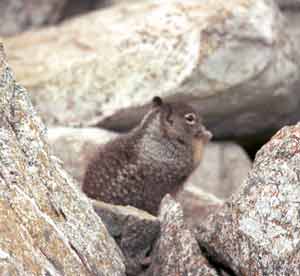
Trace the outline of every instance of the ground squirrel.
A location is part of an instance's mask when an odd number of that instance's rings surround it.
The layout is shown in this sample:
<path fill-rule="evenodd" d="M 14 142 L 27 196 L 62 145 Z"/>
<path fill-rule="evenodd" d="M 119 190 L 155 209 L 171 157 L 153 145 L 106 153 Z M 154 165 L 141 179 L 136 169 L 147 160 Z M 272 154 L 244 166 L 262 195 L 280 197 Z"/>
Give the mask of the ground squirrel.
<path fill-rule="evenodd" d="M 181 103 L 164 103 L 160 97 L 154 97 L 152 101 L 152 107 L 138 126 L 128 133 L 122 135 L 101 147 L 95 156 L 88 164 L 84 178 L 82 190 L 91 198 L 118 205 L 131 205 L 156 215 L 162 198 L 168 193 L 175 195 L 180 189 L 185 181 L 199 163 L 201 159 L 204 144 L 208 142 L 212 134 L 204 127 L 198 114 L 191 106 Z"/>

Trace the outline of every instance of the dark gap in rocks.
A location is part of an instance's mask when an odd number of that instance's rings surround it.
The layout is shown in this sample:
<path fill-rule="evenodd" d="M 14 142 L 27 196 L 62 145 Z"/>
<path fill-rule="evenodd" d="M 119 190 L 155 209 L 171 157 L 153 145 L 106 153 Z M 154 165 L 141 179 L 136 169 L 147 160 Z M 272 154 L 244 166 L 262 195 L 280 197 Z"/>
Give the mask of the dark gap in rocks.
<path fill-rule="evenodd" d="M 97 10 L 100 10 L 114 5 L 115 3 L 110 0 L 70 0 L 66 3 L 60 22 L 75 16 L 80 15 Z"/>
<path fill-rule="evenodd" d="M 74 0 L 70 1 L 67 1 L 67 2 L 64 8 L 62 15 L 60 19 L 60 22 L 75 16 L 86 13 L 93 10 L 95 0 L 84 0 L 86 1 L 78 0 Z"/>
<path fill-rule="evenodd" d="M 75 253 L 78 257 L 83 265 L 86 269 L 87 271 L 92 272 L 86 263 L 84 256 L 82 256 L 82 255 L 77 249 L 70 241 L 69 244 L 71 248 Z"/>
<path fill-rule="evenodd" d="M 146 253 L 144 258 L 141 262 L 141 267 L 142 265 L 143 270 L 147 270 L 150 267 L 151 263 L 151 255 L 153 252 L 154 246 L 157 240 L 157 238 L 151 245 Z"/>
<path fill-rule="evenodd" d="M 220 276 L 223 275 L 222 271 L 229 275 L 230 276 L 239 276 L 229 267 L 222 263 L 217 261 L 214 257 L 210 255 L 208 251 L 207 251 L 205 247 L 201 246 L 201 245 L 198 241 L 198 244 L 202 253 L 202 254 L 207 260 L 211 266 L 212 267 L 215 269 Z"/>
<path fill-rule="evenodd" d="M 102 1 L 97 0 L 93 0 L 93 7 L 91 8 L 95 9 L 99 9 L 106 8 L 113 5 L 112 1 L 110 0 L 100 0 Z"/>
<path fill-rule="evenodd" d="M 300 3 L 291 3 L 285 6 L 280 7 L 280 10 L 283 12 L 291 12 L 295 13 L 293 12 L 297 13 L 300 12 Z"/>
<path fill-rule="evenodd" d="M 272 130 L 274 131 L 258 134 L 255 138 L 254 136 L 248 137 L 238 138 L 236 141 L 240 146 L 244 148 L 244 149 L 247 153 L 252 161 L 256 158 L 255 157 L 256 154 L 262 147 L 264 145 L 268 142 L 277 131 L 278 130 Z"/>
<path fill-rule="evenodd" d="M 122 238 L 122 236 L 121 235 L 115 236 L 111 235 L 117 244 L 120 246 Z"/>

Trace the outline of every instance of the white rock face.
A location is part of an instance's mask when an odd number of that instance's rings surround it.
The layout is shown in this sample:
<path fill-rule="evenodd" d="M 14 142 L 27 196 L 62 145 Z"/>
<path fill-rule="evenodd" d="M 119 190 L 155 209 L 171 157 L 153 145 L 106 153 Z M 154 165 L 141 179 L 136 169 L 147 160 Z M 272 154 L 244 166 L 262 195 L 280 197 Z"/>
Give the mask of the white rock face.
<path fill-rule="evenodd" d="M 19 80 L 30 89 L 33 101 L 48 125 L 69 125 L 78 124 L 85 125 L 96 117 L 101 119 L 112 114 L 118 109 L 147 103 L 154 95 L 167 96 L 179 95 L 188 97 L 199 110 L 203 112 L 216 134 L 220 136 L 253 134 L 260 130 L 277 127 L 285 120 L 287 115 L 298 110 L 300 98 L 295 89 L 299 74 L 299 62 L 294 58 L 296 51 L 286 32 L 286 26 L 278 9 L 271 1 L 241 0 L 218 1 L 214 0 L 202 1 L 143 1 L 127 6 L 118 6 L 90 14 L 71 20 L 60 26 L 26 34 L 5 40 L 12 65 Z M 272 105 L 272 111 L 264 107 Z"/>

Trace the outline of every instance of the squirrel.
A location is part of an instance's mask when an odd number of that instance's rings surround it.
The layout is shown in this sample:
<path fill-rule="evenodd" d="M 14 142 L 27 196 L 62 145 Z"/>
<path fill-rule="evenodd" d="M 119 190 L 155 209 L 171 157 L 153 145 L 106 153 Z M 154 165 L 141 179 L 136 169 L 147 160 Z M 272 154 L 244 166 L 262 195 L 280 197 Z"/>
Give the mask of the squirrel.
<path fill-rule="evenodd" d="M 211 139 L 212 135 L 203 125 L 201 118 L 193 108 L 187 104 L 181 103 L 167 103 L 157 96 L 152 99 L 152 106 L 150 110 L 144 117 L 139 125 L 128 133 L 122 135 L 102 146 L 88 164 L 83 181 L 82 190 L 88 197 L 108 203 L 120 205 L 130 205 L 148 212 L 152 214 L 157 215 L 161 200 L 168 193 L 175 196 L 183 186 L 185 181 L 201 161 L 204 145 Z"/>

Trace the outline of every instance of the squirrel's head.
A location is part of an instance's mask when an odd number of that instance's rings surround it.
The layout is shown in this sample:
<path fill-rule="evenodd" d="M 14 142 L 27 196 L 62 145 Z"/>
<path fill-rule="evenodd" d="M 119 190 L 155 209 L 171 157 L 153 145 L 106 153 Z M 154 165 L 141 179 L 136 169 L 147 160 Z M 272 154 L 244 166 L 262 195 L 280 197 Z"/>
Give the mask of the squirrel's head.
<path fill-rule="evenodd" d="M 198 112 L 194 108 L 187 104 L 183 103 L 164 103 L 162 99 L 156 96 L 152 101 L 153 108 L 159 111 L 161 115 L 161 119 L 163 130 L 168 137 L 176 139 L 181 143 L 190 143 L 190 141 L 197 139 L 204 143 L 206 143 L 210 140 L 212 136 L 211 132 L 208 131 L 203 124 L 202 119 Z"/>

